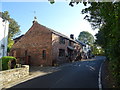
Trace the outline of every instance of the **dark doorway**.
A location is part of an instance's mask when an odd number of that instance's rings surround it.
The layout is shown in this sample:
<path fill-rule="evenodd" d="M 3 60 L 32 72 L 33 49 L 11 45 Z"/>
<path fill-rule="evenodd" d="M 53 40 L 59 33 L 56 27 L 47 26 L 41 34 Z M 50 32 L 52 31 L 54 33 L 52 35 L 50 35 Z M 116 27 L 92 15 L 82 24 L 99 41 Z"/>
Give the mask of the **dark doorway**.
<path fill-rule="evenodd" d="M 73 50 L 72 50 L 68 48 L 67 47 L 68 55 L 68 59 L 71 63 L 72 60 Z"/>

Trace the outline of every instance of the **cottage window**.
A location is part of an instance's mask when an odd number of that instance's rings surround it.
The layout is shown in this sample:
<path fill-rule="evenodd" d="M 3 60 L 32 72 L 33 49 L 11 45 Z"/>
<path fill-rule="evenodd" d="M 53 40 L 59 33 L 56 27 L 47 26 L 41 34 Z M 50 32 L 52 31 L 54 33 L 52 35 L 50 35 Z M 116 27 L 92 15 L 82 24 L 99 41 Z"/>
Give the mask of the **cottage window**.
<path fill-rule="evenodd" d="M 25 56 L 27 56 L 27 50 L 25 50 Z"/>
<path fill-rule="evenodd" d="M 65 50 L 63 49 L 59 49 L 59 57 L 65 57 Z"/>
<path fill-rule="evenodd" d="M 61 44 L 65 44 L 65 38 L 64 38 L 60 36 L 59 39 L 59 43 Z"/>
<path fill-rule="evenodd" d="M 69 46 L 73 45 L 72 44 L 72 43 L 69 39 Z"/>
<path fill-rule="evenodd" d="M 45 59 L 46 59 L 46 50 L 43 50 L 42 53 L 42 58 Z"/>

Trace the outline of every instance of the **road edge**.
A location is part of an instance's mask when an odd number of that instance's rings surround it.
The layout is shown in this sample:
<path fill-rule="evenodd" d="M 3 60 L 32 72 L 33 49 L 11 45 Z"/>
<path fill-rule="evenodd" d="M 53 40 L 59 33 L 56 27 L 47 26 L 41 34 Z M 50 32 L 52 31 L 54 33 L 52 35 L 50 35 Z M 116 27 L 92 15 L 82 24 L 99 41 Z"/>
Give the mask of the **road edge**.
<path fill-rule="evenodd" d="M 105 61 L 105 58 L 101 65 L 99 70 L 99 74 L 98 81 L 99 90 L 102 90 L 102 79 L 101 81 L 102 76 L 101 78 L 102 72 L 101 74 L 102 70 L 102 67 Z"/>

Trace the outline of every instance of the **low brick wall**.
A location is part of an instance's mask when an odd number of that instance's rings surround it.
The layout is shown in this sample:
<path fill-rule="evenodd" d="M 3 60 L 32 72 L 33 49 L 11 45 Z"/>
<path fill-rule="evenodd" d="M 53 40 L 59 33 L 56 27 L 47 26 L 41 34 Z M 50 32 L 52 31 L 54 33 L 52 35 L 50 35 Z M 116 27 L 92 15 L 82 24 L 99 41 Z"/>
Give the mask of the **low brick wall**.
<path fill-rule="evenodd" d="M 0 71 L 0 83 L 1 85 L 0 86 L 4 85 L 13 81 L 17 80 L 26 76 L 29 75 L 29 66 L 28 65 L 24 65 L 20 68 L 13 69 L 2 71 Z"/>

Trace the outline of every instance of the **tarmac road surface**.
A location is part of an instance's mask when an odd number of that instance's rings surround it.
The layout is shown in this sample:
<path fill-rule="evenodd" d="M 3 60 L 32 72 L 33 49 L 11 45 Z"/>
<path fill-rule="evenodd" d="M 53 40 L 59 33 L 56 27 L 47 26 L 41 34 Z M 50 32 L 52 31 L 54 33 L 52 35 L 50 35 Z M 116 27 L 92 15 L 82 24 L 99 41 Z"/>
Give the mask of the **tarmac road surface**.
<path fill-rule="evenodd" d="M 99 72 L 101 65 L 105 59 L 105 57 L 103 56 L 98 56 L 93 59 L 92 59 L 85 61 L 79 61 L 71 63 L 66 64 L 60 67 L 59 67 L 57 71 L 46 75 L 37 77 L 33 79 L 27 81 L 12 87 L 10 88 L 51 88 L 49 89 L 56 88 L 99 88 Z"/>

